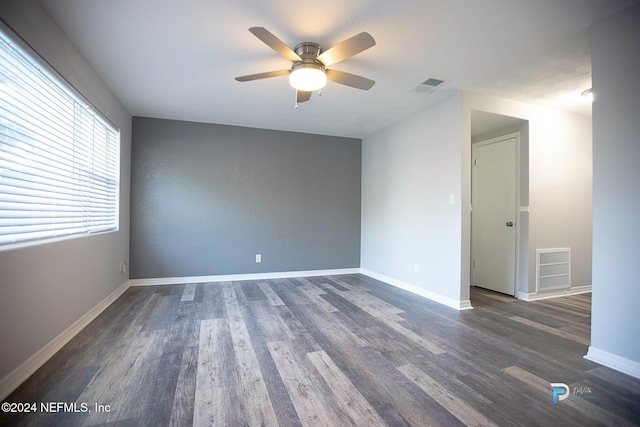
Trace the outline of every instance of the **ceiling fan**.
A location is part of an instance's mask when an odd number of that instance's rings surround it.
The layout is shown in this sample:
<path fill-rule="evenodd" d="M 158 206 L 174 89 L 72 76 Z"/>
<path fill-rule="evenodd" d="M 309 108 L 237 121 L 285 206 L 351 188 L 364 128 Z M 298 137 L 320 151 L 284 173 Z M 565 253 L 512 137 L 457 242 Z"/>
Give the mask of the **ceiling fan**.
<path fill-rule="evenodd" d="M 279 70 L 248 75 L 234 78 L 239 82 L 243 82 L 281 76 L 289 75 L 289 82 L 296 90 L 296 108 L 298 102 L 304 102 L 309 100 L 313 91 L 322 89 L 326 84 L 328 80 L 351 87 L 363 90 L 368 90 L 375 84 L 373 80 L 360 76 L 336 70 L 325 68 L 349 58 L 370 48 L 376 44 L 372 36 L 366 32 L 360 33 L 324 51 L 320 45 L 310 42 L 299 43 L 293 50 L 264 27 L 250 27 L 249 31 L 279 54 L 292 62 L 291 68 L 287 70 Z"/>

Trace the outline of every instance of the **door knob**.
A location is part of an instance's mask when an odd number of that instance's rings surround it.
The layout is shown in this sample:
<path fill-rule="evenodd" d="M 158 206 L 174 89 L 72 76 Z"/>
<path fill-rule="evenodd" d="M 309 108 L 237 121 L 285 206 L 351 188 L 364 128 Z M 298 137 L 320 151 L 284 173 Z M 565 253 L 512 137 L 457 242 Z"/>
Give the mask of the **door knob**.
<path fill-rule="evenodd" d="M 513 227 L 514 223 L 510 221 L 508 222 L 506 222 L 506 226 L 509 227 Z"/>

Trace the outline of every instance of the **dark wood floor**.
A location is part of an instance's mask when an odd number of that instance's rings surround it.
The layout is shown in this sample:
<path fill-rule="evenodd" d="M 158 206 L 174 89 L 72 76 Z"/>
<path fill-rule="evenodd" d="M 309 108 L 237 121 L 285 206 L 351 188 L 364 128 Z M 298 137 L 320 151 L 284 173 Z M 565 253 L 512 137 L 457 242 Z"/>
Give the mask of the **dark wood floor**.
<path fill-rule="evenodd" d="M 9 397 L 6 401 L 38 403 L 37 414 L 0 414 L 0 425 L 127 425 L 314 426 L 455 426 L 459 425 L 544 426 L 637 425 L 640 421 L 640 381 L 583 359 L 589 343 L 591 299 L 589 294 L 528 303 L 480 289 L 472 289 L 473 310 L 459 312 L 360 275 L 131 288 Z M 572 392 L 567 399 L 553 405 L 550 382 L 566 383 Z M 42 413 L 40 403 L 76 403 L 78 411 L 51 413 Z"/>

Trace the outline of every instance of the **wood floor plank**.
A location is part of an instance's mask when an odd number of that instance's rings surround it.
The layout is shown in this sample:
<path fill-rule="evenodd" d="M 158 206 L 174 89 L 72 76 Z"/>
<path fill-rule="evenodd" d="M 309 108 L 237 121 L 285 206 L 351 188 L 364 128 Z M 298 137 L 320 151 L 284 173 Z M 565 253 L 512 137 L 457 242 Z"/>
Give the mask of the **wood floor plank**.
<path fill-rule="evenodd" d="M 545 305 L 550 308 L 561 308 L 568 309 L 572 316 L 576 314 L 585 315 L 589 317 L 591 316 L 591 305 L 590 294 L 584 293 L 586 294 L 575 295 L 559 298 L 550 299 L 546 300 Z"/>
<path fill-rule="evenodd" d="M 467 426 L 497 426 L 492 422 L 482 414 L 459 399 L 449 390 L 443 388 L 441 384 L 437 382 L 427 374 L 413 365 L 408 364 L 398 368 L 403 374 L 421 388 L 424 392 L 428 394 L 457 418 Z"/>
<path fill-rule="evenodd" d="M 174 390 L 173 402 L 171 404 L 171 410 L 169 421 L 169 426 L 189 426 L 193 424 L 194 409 L 197 375 L 198 358 L 200 335 L 200 314 L 201 306 L 190 301 L 183 305 L 179 315 L 184 315 L 183 320 L 185 326 L 183 331 L 178 330 L 174 331 L 182 334 L 179 339 L 182 345 L 175 350 L 181 352 L 180 360 L 178 365 L 179 369 L 170 371 L 177 372 L 176 386 Z"/>
<path fill-rule="evenodd" d="M 168 424 L 173 427 L 193 425 L 196 396 L 196 390 L 197 386 L 196 382 L 198 355 L 198 341 L 189 341 L 186 345 L 183 351 L 175 392 L 171 408 L 171 413 Z"/>
<path fill-rule="evenodd" d="M 325 289 L 329 290 L 363 309 L 376 317 L 385 318 L 392 321 L 400 321 L 405 319 L 397 314 L 405 313 L 404 311 L 392 305 L 365 292 L 341 291 L 328 283 L 320 285 Z"/>
<path fill-rule="evenodd" d="M 632 377 L 625 375 L 621 375 L 617 372 L 609 368 L 602 366 L 597 367 L 587 371 L 590 379 L 600 379 L 613 386 L 616 386 L 611 388 L 621 388 L 627 391 L 629 395 L 640 395 L 640 381 Z"/>
<path fill-rule="evenodd" d="M 360 307 L 374 317 L 378 319 L 387 326 L 405 336 L 431 352 L 435 354 L 440 354 L 445 351 L 436 343 L 418 334 L 401 324 L 405 319 L 397 314 L 404 313 L 404 311 L 369 294 L 362 292 L 341 291 L 329 284 L 322 284 L 324 288 L 329 290 L 352 303 Z"/>
<path fill-rule="evenodd" d="M 402 325 L 398 322 L 391 321 L 385 318 L 380 319 L 385 325 L 399 333 L 408 338 L 429 351 L 434 354 L 441 354 L 445 352 L 439 345 L 432 340 L 426 338 L 414 332 L 410 329 Z"/>
<path fill-rule="evenodd" d="M 268 283 L 262 282 L 258 282 L 257 286 L 258 285 L 271 304 L 275 306 L 279 306 L 284 305 L 284 303 L 280 298 L 273 290 L 269 285 Z"/>
<path fill-rule="evenodd" d="M 559 329 L 563 331 L 580 337 L 584 339 L 590 340 L 590 328 L 584 324 L 572 324 L 563 326 Z"/>
<path fill-rule="evenodd" d="M 186 347 L 194 344 L 197 340 L 197 335 L 199 331 L 199 322 L 195 319 L 197 306 L 191 302 L 179 302 L 177 293 L 173 299 L 176 309 L 171 311 L 172 322 L 166 331 L 167 335 L 164 345 L 160 354 L 159 367 L 175 367 L 188 365 L 189 361 L 183 361 L 183 354 Z M 153 398 L 146 403 L 141 417 L 150 424 L 162 425 L 171 417 L 174 401 L 179 392 L 186 392 L 190 390 L 185 388 L 178 389 L 178 383 L 181 372 L 179 369 L 167 369 L 163 375 L 155 376 L 150 393 Z M 190 404 L 193 400 L 194 394 L 183 396 L 184 405 L 193 415 L 193 409 Z M 190 371 L 182 371 L 183 375 Z M 186 416 L 187 421 L 192 417 Z M 181 386 L 186 385 L 182 382 Z"/>
<path fill-rule="evenodd" d="M 620 389 L 619 385 L 615 384 L 606 384 L 596 379 L 581 379 L 576 383 L 569 384 L 573 392 L 577 392 L 584 399 L 594 403 L 598 406 L 598 410 L 601 409 L 632 422 L 640 422 L 640 400 L 635 396 Z"/>
<path fill-rule="evenodd" d="M 277 418 L 271 402 L 249 334 L 241 312 L 235 290 L 231 284 L 225 283 L 223 287 L 223 293 L 235 358 L 239 383 L 239 395 L 243 397 L 241 403 L 245 417 L 244 422 L 250 425 L 277 425 Z"/>
<path fill-rule="evenodd" d="M 329 302 L 334 307 L 350 319 L 353 323 L 358 325 L 361 328 L 369 327 L 378 322 L 377 319 L 364 310 L 341 297 L 333 293 L 329 292 L 321 297 Z"/>
<path fill-rule="evenodd" d="M 322 349 L 314 336 L 310 333 L 308 329 L 298 316 L 291 310 L 293 309 L 297 311 L 297 306 L 283 306 L 279 307 L 276 307 L 281 318 L 284 322 L 291 333 L 296 343 L 296 345 L 300 347 L 301 351 L 308 352 L 317 351 Z"/>
<path fill-rule="evenodd" d="M 369 292 L 370 290 L 367 284 L 363 283 L 359 284 L 352 284 L 347 280 L 343 280 L 343 276 L 327 276 L 323 282 L 324 283 L 332 284 L 336 284 L 343 288 L 346 288 L 347 291 L 362 293 Z"/>
<path fill-rule="evenodd" d="M 382 426 L 386 426 L 386 424 L 361 394 L 357 389 L 337 366 L 324 350 L 316 352 L 307 353 L 307 356 L 324 379 L 331 390 L 336 404 L 351 418 L 353 425 Z"/>
<path fill-rule="evenodd" d="M 459 425 L 459 421 L 426 395 L 398 371 L 378 352 L 365 346 L 355 346 L 344 340 L 337 340 L 333 337 L 323 333 L 322 327 L 313 316 L 309 316 L 309 311 L 303 311 L 296 307 L 294 313 L 316 339 L 320 345 L 389 425 Z"/>
<path fill-rule="evenodd" d="M 141 330 L 166 330 L 172 327 L 175 320 L 175 315 L 179 305 L 177 303 L 180 299 L 182 292 L 173 292 L 169 293 L 155 292 L 153 296 L 157 296 L 155 305 L 152 308 L 144 321 L 144 326 Z"/>
<path fill-rule="evenodd" d="M 280 315 L 278 310 L 272 305 L 265 301 L 250 301 L 248 308 L 256 319 L 256 326 L 254 330 L 257 329 L 266 341 L 280 341 L 293 340 L 294 336 Z"/>
<path fill-rule="evenodd" d="M 186 284 L 180 300 L 183 301 L 193 301 L 195 296 L 196 284 L 194 283 L 189 283 L 191 284 Z"/>
<path fill-rule="evenodd" d="M 262 289 L 256 282 L 250 281 L 244 282 L 237 282 L 237 283 L 245 296 L 247 301 L 265 300 L 267 298 Z"/>
<path fill-rule="evenodd" d="M 335 345 L 358 347 L 366 345 L 368 343 L 360 337 L 350 328 L 343 322 L 335 321 L 340 318 L 341 312 L 328 313 L 316 305 L 310 305 L 306 306 L 295 306 L 290 308 L 296 317 L 300 318 L 304 315 L 306 319 L 310 319 L 317 328 L 318 333 L 312 336 L 317 339 L 318 335 L 322 335 Z"/>
<path fill-rule="evenodd" d="M 291 280 L 285 279 L 274 279 L 273 282 L 277 287 L 281 291 L 277 294 L 287 306 L 292 305 L 300 305 L 309 304 L 313 302 L 309 299 L 307 295 L 300 291 L 297 287 Z"/>
<path fill-rule="evenodd" d="M 532 302 L 532 306 L 541 313 L 560 318 L 563 321 L 578 321 L 582 322 L 590 319 L 591 315 L 590 311 L 584 307 L 573 302 L 562 303 L 552 300 L 544 304 L 540 304 L 540 301 L 536 301 Z"/>
<path fill-rule="evenodd" d="M 224 318 L 226 314 L 224 304 L 224 300 L 222 296 L 222 287 L 216 283 L 203 283 L 202 286 L 203 297 L 201 305 L 201 319 L 215 319 Z"/>
<path fill-rule="evenodd" d="M 348 420 L 336 413 L 333 406 L 327 400 L 327 396 L 322 393 L 309 371 L 304 365 L 300 358 L 287 342 L 268 342 L 268 347 L 297 412 L 299 418 L 303 426 L 317 426 L 321 427 L 332 426 L 349 425 Z"/>
<path fill-rule="evenodd" d="M 562 330 L 557 328 L 553 328 L 518 316 L 514 316 L 509 319 L 541 330 L 554 335 L 582 344 L 587 346 L 590 345 L 590 339 L 585 339 L 576 335 L 565 332 Z"/>
<path fill-rule="evenodd" d="M 401 366 L 408 363 L 415 362 L 414 358 L 418 358 L 421 360 L 429 358 L 432 353 L 427 351 L 405 337 L 396 335 L 391 329 L 375 325 L 360 330 L 359 335 L 364 338 L 368 346 L 382 354 L 385 359 L 395 367 Z"/>
<path fill-rule="evenodd" d="M 483 297 L 488 298 L 502 302 L 509 303 L 515 302 L 518 300 L 512 296 L 510 296 L 502 294 L 495 292 L 487 292 L 483 294 L 482 293 Z"/>
<path fill-rule="evenodd" d="M 161 354 L 155 350 L 165 347 L 167 331 L 155 331 L 141 332 L 135 339 L 112 350 L 112 357 L 104 363 L 100 370 L 78 398 L 79 402 L 86 402 L 111 405 L 112 411 L 103 413 L 93 412 L 87 415 L 87 423 L 91 424 L 99 422 L 116 422 L 121 420 L 140 416 L 144 408 L 136 399 L 152 399 L 153 378 L 160 367 Z"/>
<path fill-rule="evenodd" d="M 454 390 L 458 396 L 471 404 L 484 405 L 492 405 L 491 401 L 467 385 L 464 380 L 468 375 L 478 376 L 479 372 L 474 366 L 465 364 L 454 355 L 446 353 L 435 356 L 419 347 L 410 341 L 390 335 L 388 331 L 383 330 L 378 327 L 371 327 L 362 331 L 371 347 L 379 352 L 392 364 L 397 368 L 409 364 L 429 373 L 439 385 Z"/>
<path fill-rule="evenodd" d="M 378 352 L 368 347 L 361 347 L 354 349 L 338 348 L 328 349 L 327 352 L 346 375 L 378 412 L 383 417 L 380 406 L 389 403 L 409 425 L 418 426 L 452 426 L 463 425 L 453 415 L 427 395 L 417 386 L 403 375 Z"/>
<path fill-rule="evenodd" d="M 307 285 L 316 286 L 316 285 L 313 280 L 313 279 L 301 277 L 297 277 L 297 278 L 288 279 L 293 283 L 297 283 L 299 286 L 303 285 Z M 322 291 L 322 289 L 318 287 L 319 291 L 324 293 L 322 294 L 326 294 L 326 292 Z"/>
<path fill-rule="evenodd" d="M 332 313 L 339 311 L 339 310 L 321 296 L 327 294 L 325 291 L 319 288 L 312 284 L 305 284 L 299 287 L 299 289 L 308 296 L 310 300 L 311 300 L 327 312 Z"/>
<path fill-rule="evenodd" d="M 230 382 L 235 370 L 229 369 L 234 367 L 232 350 L 228 322 L 224 319 L 206 319 L 201 321 L 200 330 L 196 386 L 193 420 L 194 425 L 224 426 L 229 425 L 238 420 L 234 415 L 237 410 L 237 396 L 233 396 Z"/>
<path fill-rule="evenodd" d="M 306 278 L 306 280 L 318 286 L 322 287 L 323 284 L 330 283 L 332 284 L 332 286 L 339 290 L 344 291 L 354 290 L 358 288 L 357 286 L 352 286 L 348 284 L 345 286 L 340 285 L 336 280 L 331 280 L 331 277 L 321 276 L 312 277 Z M 365 290 L 361 288 L 363 292 Z"/>
<path fill-rule="evenodd" d="M 302 427 L 301 423 L 267 346 L 267 341 L 290 340 L 296 348 L 306 348 L 292 334 L 279 316 L 279 307 L 273 306 L 266 300 L 260 301 L 251 301 L 247 307 L 242 307 L 244 318 L 251 335 L 252 344 L 275 412 L 278 419 L 278 425 L 284 427 Z"/>

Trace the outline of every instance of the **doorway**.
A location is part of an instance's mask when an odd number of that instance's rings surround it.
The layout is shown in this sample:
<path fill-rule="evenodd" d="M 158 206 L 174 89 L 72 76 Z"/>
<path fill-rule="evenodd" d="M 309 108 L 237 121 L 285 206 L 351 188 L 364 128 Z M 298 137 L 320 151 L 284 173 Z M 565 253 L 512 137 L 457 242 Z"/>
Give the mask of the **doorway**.
<path fill-rule="evenodd" d="M 519 133 L 493 138 L 473 144 L 472 172 L 471 259 L 471 285 L 514 296 L 516 291 L 517 236 L 518 179 L 518 164 Z"/>
<path fill-rule="evenodd" d="M 469 163 L 468 175 L 469 183 L 469 197 L 468 238 L 468 282 L 470 286 L 475 286 L 473 271 L 473 224 L 472 190 L 473 161 L 472 157 L 475 145 L 493 139 L 504 139 L 515 135 L 519 136 L 516 146 L 516 201 L 514 206 L 516 219 L 512 221 L 515 237 L 514 290 L 509 293 L 517 298 L 523 298 L 529 291 L 529 212 L 529 121 L 521 118 L 472 109 L 470 113 L 470 130 L 471 142 L 468 153 Z M 507 219 L 501 225 L 506 226 Z"/>

